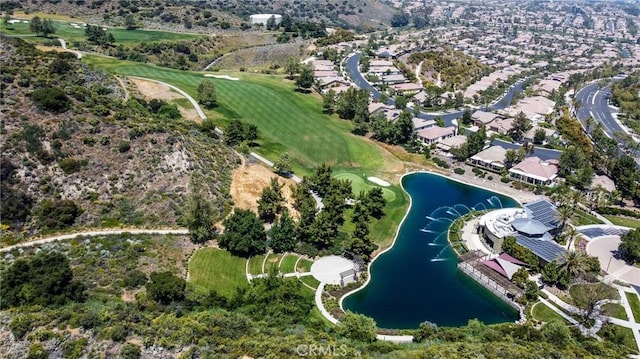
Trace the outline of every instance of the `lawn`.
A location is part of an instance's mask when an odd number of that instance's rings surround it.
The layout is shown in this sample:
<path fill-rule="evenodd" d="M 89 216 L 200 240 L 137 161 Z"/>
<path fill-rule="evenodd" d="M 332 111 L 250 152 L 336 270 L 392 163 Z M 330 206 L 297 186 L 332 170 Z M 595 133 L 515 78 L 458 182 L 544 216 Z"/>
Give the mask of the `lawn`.
<path fill-rule="evenodd" d="M 532 308 L 532 315 L 534 319 L 545 322 L 549 322 L 553 320 L 557 320 L 566 322 L 566 320 L 560 315 L 554 311 L 545 304 L 541 302 L 537 302 Z"/>
<path fill-rule="evenodd" d="M 573 217 L 572 218 L 572 222 L 575 226 L 579 226 L 593 224 L 600 224 L 604 223 L 601 220 L 594 216 L 578 208 L 575 208 L 575 212 Z"/>
<path fill-rule="evenodd" d="M 264 272 L 265 273 L 269 273 L 271 268 L 278 268 L 282 254 L 269 254 L 265 263 Z"/>
<path fill-rule="evenodd" d="M 249 273 L 253 275 L 263 274 L 262 273 L 262 266 L 265 256 L 266 255 L 255 255 L 257 256 L 252 256 L 249 260 Z"/>
<path fill-rule="evenodd" d="M 623 320 L 628 320 L 625 309 L 622 305 L 614 303 L 607 303 L 602 306 L 603 314 Z"/>
<path fill-rule="evenodd" d="M 302 258 L 298 263 L 297 266 L 296 270 L 301 273 L 310 272 L 311 267 L 313 263 L 313 262 L 307 259 Z"/>
<path fill-rule="evenodd" d="M 211 290 L 215 290 L 220 294 L 230 299 L 236 292 L 236 288 L 247 286 L 248 284 L 245 273 L 246 259 L 232 255 L 227 251 L 211 248 L 202 248 L 195 252 L 189 263 L 189 272 L 190 276 L 189 280 L 198 291 L 207 292 Z"/>
<path fill-rule="evenodd" d="M 215 119 L 222 116 L 228 120 L 219 122 L 222 128 L 229 119 L 239 119 L 258 126 L 259 136 L 259 147 L 252 149 L 271 160 L 276 160 L 282 152 L 287 151 L 293 158 L 293 170 L 300 175 L 310 174 L 313 168 L 319 164 L 326 163 L 332 166 L 336 170 L 348 170 L 357 169 L 357 173 L 364 173 L 381 176 L 386 173 L 396 173 L 403 168 L 401 162 L 390 153 L 368 140 L 351 133 L 352 123 L 322 113 L 321 99 L 317 95 L 295 92 L 293 83 L 279 76 L 241 73 L 227 73 L 232 76 L 239 77 L 240 81 L 210 78 L 215 84 L 218 97 L 218 107 L 213 111 L 208 111 L 208 115 Z M 83 61 L 117 74 L 130 75 L 161 80 L 172 84 L 195 96 L 198 84 L 205 79 L 202 73 L 166 69 L 145 64 L 117 60 L 89 55 L 84 57 Z"/>
<path fill-rule="evenodd" d="M 640 228 L 640 219 L 636 219 L 628 217 L 617 216 L 611 215 L 602 215 L 606 218 L 612 222 L 613 224 L 630 228 Z"/>
<path fill-rule="evenodd" d="M 294 273 L 295 271 L 295 264 L 299 257 L 298 255 L 288 254 L 281 260 L 280 271 L 282 273 Z"/>
<path fill-rule="evenodd" d="M 107 31 L 112 34 L 117 44 L 128 44 L 157 41 L 165 41 L 195 39 L 203 35 L 199 35 L 139 29 L 129 30 L 122 28 L 107 27 Z M 51 18 L 55 31 L 51 36 L 56 38 L 61 37 L 69 42 L 76 41 L 86 41 L 85 31 L 84 27 L 73 27 L 69 23 L 81 23 L 81 21 L 66 20 L 56 20 L 46 14 L 40 14 L 40 18 Z M 21 22 L 12 24 L 8 27 L 0 27 L 0 32 L 9 35 L 31 35 L 32 33 L 29 28 L 29 24 Z"/>
<path fill-rule="evenodd" d="M 367 175 L 363 173 L 362 175 L 357 175 L 353 173 L 347 172 L 343 172 L 339 173 L 334 173 L 334 178 L 341 180 L 347 180 L 351 181 L 352 186 L 352 190 L 355 197 L 359 196 L 360 192 L 362 191 L 366 192 L 370 190 L 375 187 L 380 187 L 382 190 L 383 196 L 386 201 L 391 202 L 395 200 L 396 196 L 395 192 L 386 187 L 382 187 L 374 184 L 370 182 L 366 179 Z"/>
<path fill-rule="evenodd" d="M 305 284 L 315 289 L 319 286 L 320 282 L 312 276 L 310 275 L 306 276 L 304 276 L 299 279 L 300 280 Z"/>
<path fill-rule="evenodd" d="M 622 327 L 617 325 L 609 324 L 613 327 L 609 328 L 613 330 L 612 338 L 609 338 L 609 340 L 613 340 L 617 343 L 621 344 L 631 349 L 633 353 L 637 353 L 638 351 L 634 336 L 631 328 Z M 598 332 L 599 335 L 603 332 Z"/>
<path fill-rule="evenodd" d="M 640 323 L 640 301 L 639 296 L 633 293 L 625 292 L 625 294 L 632 310 L 635 322 Z"/>

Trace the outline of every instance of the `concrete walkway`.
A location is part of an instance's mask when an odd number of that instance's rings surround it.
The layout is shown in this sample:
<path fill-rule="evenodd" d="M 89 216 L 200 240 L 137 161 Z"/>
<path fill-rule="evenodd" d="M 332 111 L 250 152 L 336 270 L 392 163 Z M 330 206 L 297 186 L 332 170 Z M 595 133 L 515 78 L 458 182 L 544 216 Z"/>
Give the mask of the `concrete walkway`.
<path fill-rule="evenodd" d="M 174 235 L 183 235 L 189 233 L 188 229 L 182 228 L 178 229 L 129 229 L 107 230 L 97 230 L 93 231 L 77 232 L 69 234 L 59 235 L 17 244 L 8 247 L 0 248 L 0 253 L 10 251 L 17 248 L 23 248 L 58 241 L 76 238 L 77 237 L 91 237 L 107 235 L 117 235 L 126 233 L 137 234 L 151 234 Z"/>
<path fill-rule="evenodd" d="M 81 52 L 75 50 L 71 50 L 67 48 L 66 42 L 64 39 L 60 38 L 56 39 L 60 42 L 61 46 L 63 49 L 76 55 L 77 58 L 80 59 L 84 56 L 83 55 Z"/>

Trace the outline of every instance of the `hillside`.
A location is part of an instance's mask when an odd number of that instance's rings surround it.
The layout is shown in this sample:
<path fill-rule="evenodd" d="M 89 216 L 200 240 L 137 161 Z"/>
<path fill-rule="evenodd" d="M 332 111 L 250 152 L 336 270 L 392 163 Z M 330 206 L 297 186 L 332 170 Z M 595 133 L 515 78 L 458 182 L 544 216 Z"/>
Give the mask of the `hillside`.
<path fill-rule="evenodd" d="M 229 208 L 231 172 L 238 160 L 231 150 L 218 140 L 200 132 L 198 124 L 182 119 L 176 105 L 159 100 L 137 100 L 137 93 L 130 93 L 128 101 L 116 79 L 89 67 L 66 53 L 43 52 L 21 41 L 3 38 L 1 44 L 2 101 L 0 105 L 2 116 L 2 223 L 19 235 L 58 230 L 70 226 L 99 226 L 132 225 L 172 226 L 177 223 L 192 179 L 206 179 L 207 190 L 220 214 Z M 16 240 L 6 231 L 4 241 Z"/>
<path fill-rule="evenodd" d="M 408 58 L 408 63 L 416 65 L 423 61 L 421 74 L 430 82 L 448 91 L 458 91 L 464 89 L 472 83 L 480 79 L 483 75 L 488 73 L 490 69 L 487 65 L 482 64 L 474 58 L 449 48 L 440 48 L 429 51 L 412 53 Z"/>
<path fill-rule="evenodd" d="M 336 2 L 326 0 L 316 1 L 279 0 L 268 2 L 258 2 L 250 0 L 214 1 L 194 1 L 178 0 L 158 2 L 147 0 L 95 0 L 91 1 L 79 0 L 72 1 L 40 0 L 15 1 L 11 0 L 3 2 L 2 9 L 10 8 L 17 11 L 53 13 L 76 17 L 88 22 L 119 26 L 124 26 L 128 16 L 141 27 L 170 30 L 185 30 L 202 32 L 246 29 L 250 14 L 260 13 L 276 13 L 289 16 L 293 21 L 303 21 L 322 22 L 330 26 L 338 26 L 348 28 L 381 28 L 390 23 L 392 8 L 381 0 L 359 0 Z"/>

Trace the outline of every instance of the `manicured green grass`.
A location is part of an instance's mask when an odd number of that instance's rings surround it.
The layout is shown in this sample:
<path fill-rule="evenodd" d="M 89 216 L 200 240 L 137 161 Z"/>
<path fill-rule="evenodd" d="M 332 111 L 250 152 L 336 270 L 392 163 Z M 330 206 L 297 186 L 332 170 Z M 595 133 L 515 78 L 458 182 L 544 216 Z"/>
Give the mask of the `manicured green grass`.
<path fill-rule="evenodd" d="M 142 29 L 128 30 L 121 28 L 107 27 L 107 31 L 113 35 L 116 44 L 126 44 L 159 41 L 168 41 L 194 39 L 202 36 L 202 35 L 146 30 Z M 85 28 L 81 26 L 77 28 L 70 25 L 70 21 L 65 21 L 51 20 L 56 32 L 50 36 L 64 38 L 67 42 L 78 41 L 86 41 Z M 32 34 L 27 23 L 20 22 L 13 24 L 8 27 L 0 27 L 0 32 L 9 35 L 28 35 Z M 43 18 L 48 18 L 48 15 L 42 15 Z"/>
<path fill-rule="evenodd" d="M 224 296 L 230 298 L 236 293 L 236 289 L 248 285 L 245 273 L 245 267 L 246 259 L 232 255 L 227 251 L 211 248 L 202 248 L 195 252 L 189 263 L 189 267 L 190 281 L 194 286 L 196 290 L 206 292 L 213 290 Z"/>
<path fill-rule="evenodd" d="M 578 208 L 575 208 L 575 212 L 573 217 L 572 218 L 572 222 L 575 226 L 579 226 L 593 224 L 600 224 L 604 223 L 601 220 L 594 216 Z"/>
<path fill-rule="evenodd" d="M 278 268 L 280 260 L 282 256 L 282 254 L 269 254 L 265 263 L 264 271 L 265 273 L 269 273 L 271 268 Z"/>
<path fill-rule="evenodd" d="M 365 174 L 357 175 L 353 173 L 347 172 L 343 172 L 334 174 L 334 178 L 341 180 L 347 180 L 351 181 L 353 193 L 355 197 L 359 196 L 360 192 L 362 191 L 366 192 L 370 190 L 375 187 L 380 187 L 382 190 L 383 196 L 388 202 L 392 202 L 396 197 L 395 193 L 391 190 L 386 187 L 382 187 L 374 184 L 368 181 Z"/>
<path fill-rule="evenodd" d="M 262 266 L 265 256 L 263 255 L 255 255 L 257 256 L 252 256 L 249 260 L 249 273 L 253 275 L 263 274 L 262 273 Z"/>
<path fill-rule="evenodd" d="M 638 353 L 638 348 L 636 344 L 632 329 L 616 325 L 610 324 L 614 332 L 613 338 L 615 338 L 615 342 L 619 343 L 631 349 L 633 353 Z M 602 334 L 599 331 L 598 334 Z"/>
<path fill-rule="evenodd" d="M 375 175 L 390 169 L 396 171 L 402 167 L 398 159 L 370 141 L 351 133 L 352 126 L 350 122 L 331 117 L 322 113 L 320 98 L 312 94 L 302 94 L 295 91 L 292 83 L 278 76 L 240 73 L 228 73 L 233 76 L 240 77 L 240 81 L 210 78 L 215 83 L 219 106 L 211 113 L 213 119 L 222 115 L 229 119 L 240 119 L 258 126 L 260 147 L 252 149 L 272 160 L 276 160 L 282 152 L 287 151 L 293 158 L 293 170 L 300 175 L 310 174 L 314 167 L 322 163 L 327 163 L 337 170 L 357 168 L 358 173 L 365 173 Z M 198 84 L 205 79 L 201 73 L 173 70 L 142 64 L 94 56 L 84 56 L 83 61 L 117 74 L 139 76 L 168 82 L 195 96 Z"/>
<path fill-rule="evenodd" d="M 313 263 L 313 262 L 307 259 L 302 258 L 298 263 L 297 266 L 296 271 L 303 273 L 308 272 L 310 272 L 311 267 Z"/>
<path fill-rule="evenodd" d="M 309 276 L 300 277 L 300 279 L 302 282 L 315 289 L 319 286 L 320 282 L 312 276 L 311 275 L 307 275 Z"/>
<path fill-rule="evenodd" d="M 640 220 L 632 218 L 619 216 L 609 215 L 602 215 L 616 225 L 632 228 L 639 228 L 640 226 Z"/>
<path fill-rule="evenodd" d="M 626 297 L 631 307 L 635 322 L 640 323 L 640 300 L 637 295 L 633 293 L 625 292 Z"/>
<path fill-rule="evenodd" d="M 545 322 L 549 322 L 553 320 L 557 320 L 561 321 L 566 322 L 566 319 L 554 311 L 545 304 L 540 301 L 533 306 L 532 311 L 532 315 L 534 319 Z"/>
<path fill-rule="evenodd" d="M 291 254 L 287 254 L 282 261 L 280 267 L 280 272 L 283 273 L 294 273 L 295 271 L 295 264 L 299 257 L 298 255 Z"/>
<path fill-rule="evenodd" d="M 628 320 L 624 307 L 622 305 L 614 303 L 607 303 L 602 306 L 603 313 L 608 316 L 609 316 L 624 320 Z"/>

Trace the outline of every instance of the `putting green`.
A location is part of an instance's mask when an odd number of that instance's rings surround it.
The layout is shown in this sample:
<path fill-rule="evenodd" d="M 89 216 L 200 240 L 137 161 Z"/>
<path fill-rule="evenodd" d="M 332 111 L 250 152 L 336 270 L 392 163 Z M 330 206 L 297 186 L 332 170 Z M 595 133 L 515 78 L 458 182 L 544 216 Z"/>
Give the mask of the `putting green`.
<path fill-rule="evenodd" d="M 344 172 L 332 176 L 337 179 L 342 180 L 346 179 L 351 181 L 353 193 L 357 196 L 362 191 L 368 191 L 375 187 L 380 187 L 382 190 L 383 196 L 387 202 L 393 202 L 396 198 L 396 194 L 392 190 L 377 185 L 356 174 Z"/>

